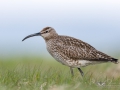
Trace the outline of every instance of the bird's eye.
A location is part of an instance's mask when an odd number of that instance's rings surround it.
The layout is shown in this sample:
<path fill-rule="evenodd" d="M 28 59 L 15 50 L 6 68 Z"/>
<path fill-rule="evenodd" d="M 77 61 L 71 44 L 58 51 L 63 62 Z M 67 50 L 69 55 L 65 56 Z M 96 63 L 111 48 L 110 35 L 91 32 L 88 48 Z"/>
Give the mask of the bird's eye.
<path fill-rule="evenodd" d="M 47 33 L 48 33 L 48 31 L 44 32 Z"/>

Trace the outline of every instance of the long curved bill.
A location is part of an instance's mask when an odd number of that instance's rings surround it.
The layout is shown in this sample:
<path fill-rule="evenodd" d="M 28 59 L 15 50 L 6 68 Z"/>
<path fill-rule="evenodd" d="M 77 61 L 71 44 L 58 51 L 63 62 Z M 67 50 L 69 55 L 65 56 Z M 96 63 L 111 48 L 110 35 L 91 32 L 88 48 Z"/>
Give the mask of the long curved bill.
<path fill-rule="evenodd" d="M 41 36 L 40 32 L 38 33 L 32 34 L 25 37 L 22 41 L 26 40 L 28 38 L 35 36 Z"/>

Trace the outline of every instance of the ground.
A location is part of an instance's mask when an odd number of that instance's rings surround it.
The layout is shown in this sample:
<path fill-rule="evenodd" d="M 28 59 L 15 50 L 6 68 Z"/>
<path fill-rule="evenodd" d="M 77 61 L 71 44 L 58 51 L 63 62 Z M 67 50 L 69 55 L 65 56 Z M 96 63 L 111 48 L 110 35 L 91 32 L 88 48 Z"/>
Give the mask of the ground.
<path fill-rule="evenodd" d="M 13 57 L 5 59 L 3 58 L 0 59 L 0 90 L 89 90 L 109 90 L 119 90 L 120 88 L 120 64 L 108 63 L 102 64 L 98 64 L 85 67 L 81 68 L 83 71 L 85 75 L 83 78 L 77 69 L 73 69 L 75 74 L 73 78 L 68 67 L 63 65 L 51 58 L 46 60 L 45 58 L 38 57 L 34 57 L 30 56 L 29 58 L 21 57 Z"/>

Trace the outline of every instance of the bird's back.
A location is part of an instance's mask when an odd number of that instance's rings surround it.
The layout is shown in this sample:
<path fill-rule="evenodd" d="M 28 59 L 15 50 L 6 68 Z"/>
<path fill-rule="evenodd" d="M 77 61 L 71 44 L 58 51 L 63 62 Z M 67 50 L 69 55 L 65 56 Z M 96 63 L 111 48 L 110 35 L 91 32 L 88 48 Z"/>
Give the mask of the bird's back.
<path fill-rule="evenodd" d="M 47 49 L 52 56 L 57 60 L 60 62 L 62 61 L 63 64 L 67 62 L 64 61 L 68 60 L 71 61 L 69 60 L 73 61 L 71 60 L 78 62 L 76 61 L 85 60 L 89 61 L 93 62 L 91 61 L 104 62 L 110 61 L 113 62 L 117 62 L 117 59 L 115 59 L 95 49 L 95 48 L 88 44 L 78 39 L 72 38 L 74 37 L 64 36 L 58 35 L 58 37 L 51 39 L 47 41 Z"/>

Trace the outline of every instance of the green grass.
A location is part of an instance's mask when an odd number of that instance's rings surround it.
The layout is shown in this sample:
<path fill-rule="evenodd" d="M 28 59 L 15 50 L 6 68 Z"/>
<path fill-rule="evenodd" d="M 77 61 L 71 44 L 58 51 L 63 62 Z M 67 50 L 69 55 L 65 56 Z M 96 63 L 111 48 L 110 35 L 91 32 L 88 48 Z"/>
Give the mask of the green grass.
<path fill-rule="evenodd" d="M 68 67 L 61 64 L 52 59 L 53 60 L 47 60 L 37 57 L 32 57 L 30 58 L 11 58 L 4 60 L 6 59 L 0 59 L 0 90 L 89 90 L 114 90 L 112 89 L 119 90 L 120 88 L 120 74 L 119 65 L 110 63 L 106 64 L 100 64 L 89 66 L 82 68 L 81 68 L 86 76 L 82 77 L 77 69 L 74 69 L 74 73 L 75 73 L 74 77 L 72 77 L 70 71 Z"/>

